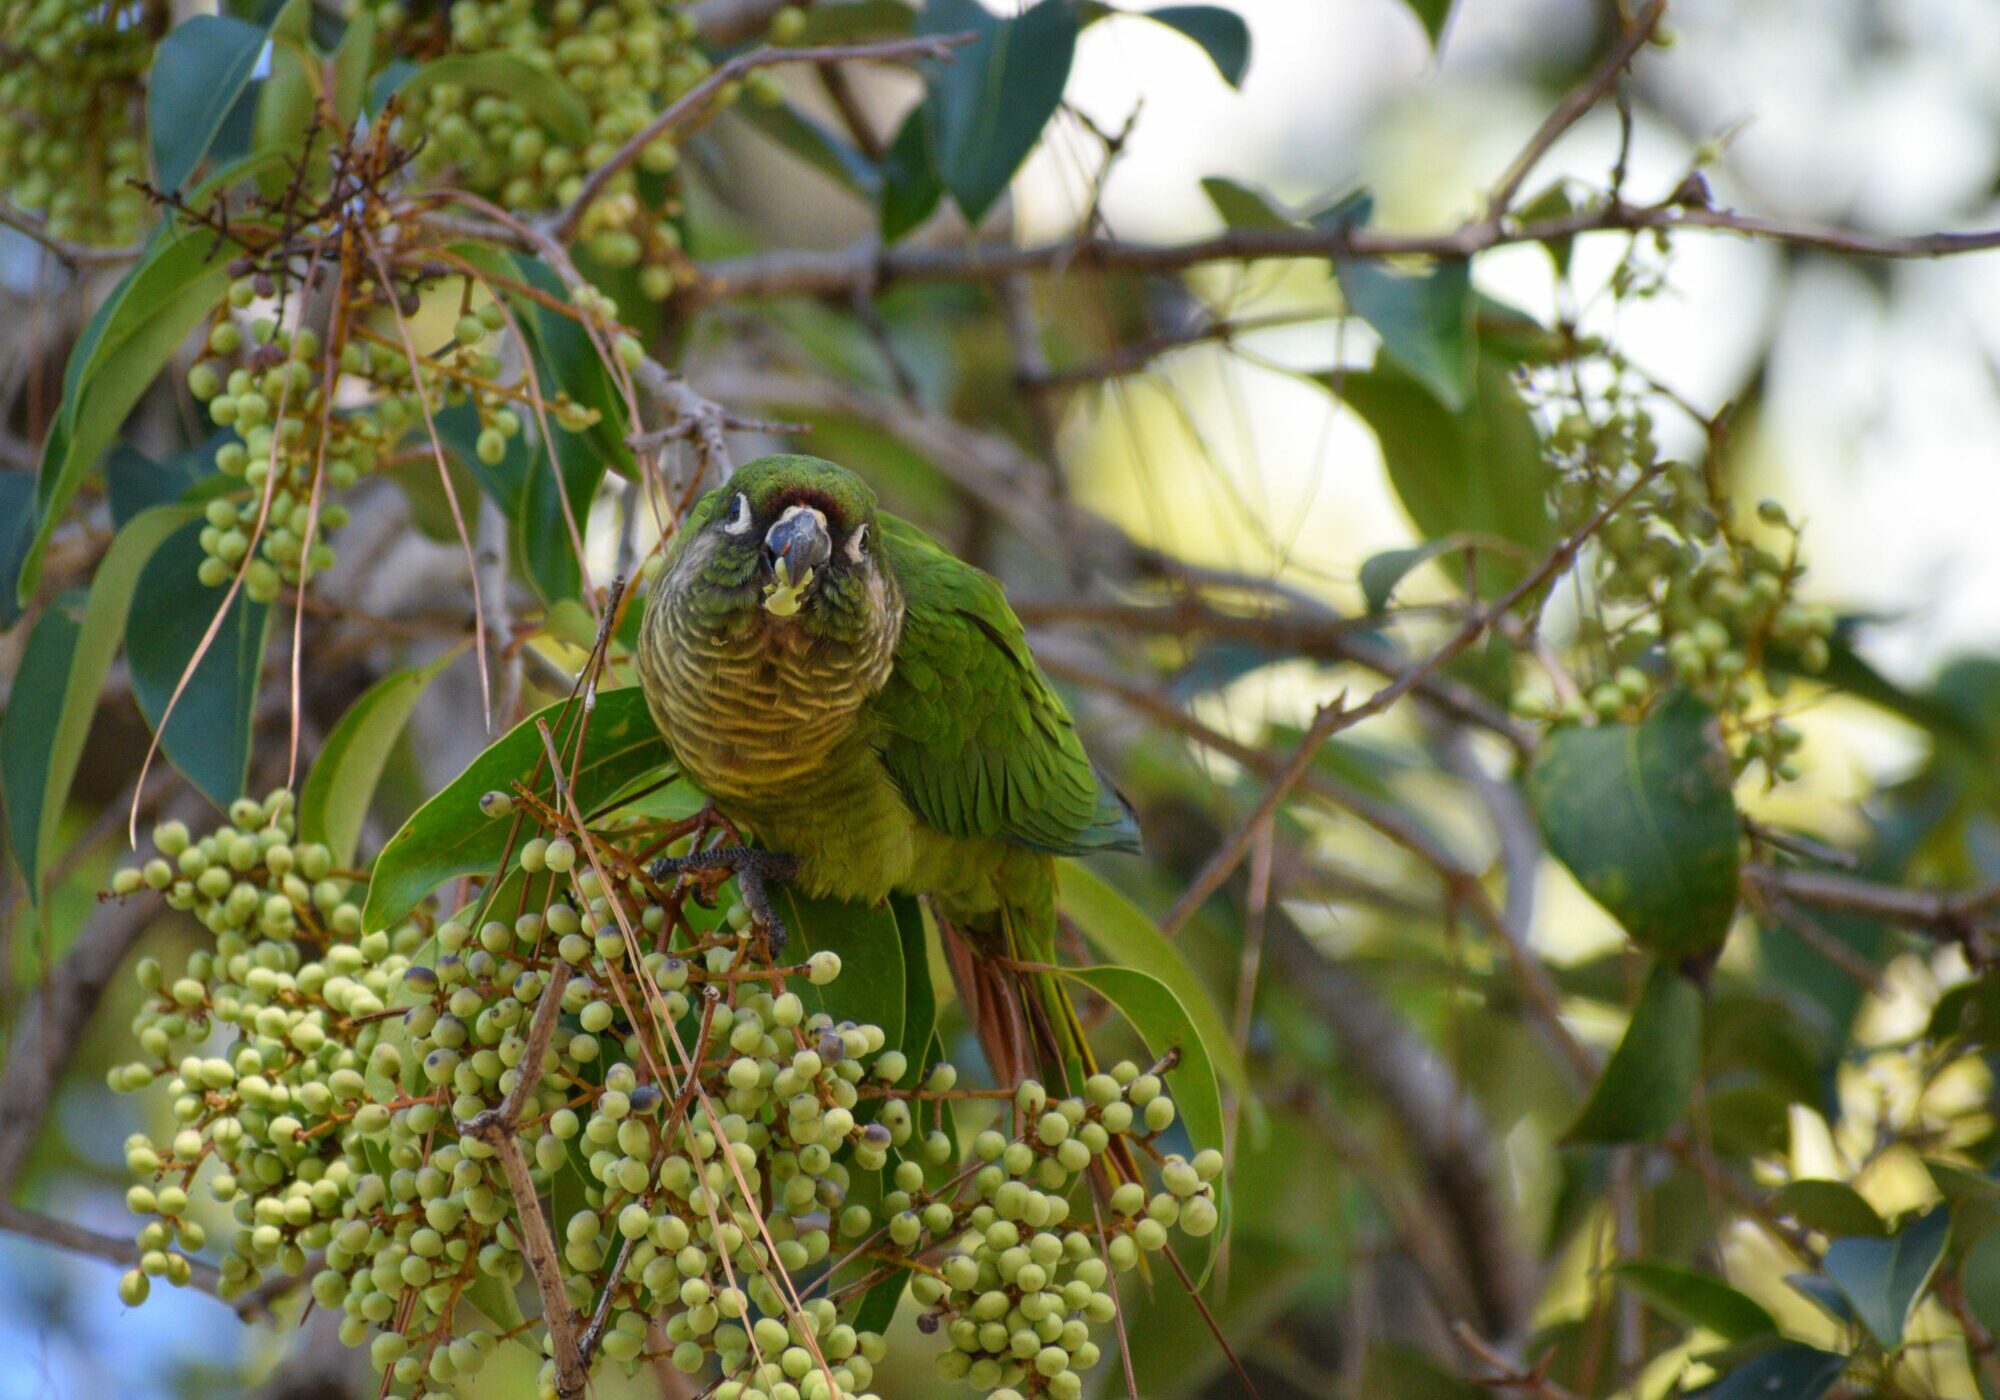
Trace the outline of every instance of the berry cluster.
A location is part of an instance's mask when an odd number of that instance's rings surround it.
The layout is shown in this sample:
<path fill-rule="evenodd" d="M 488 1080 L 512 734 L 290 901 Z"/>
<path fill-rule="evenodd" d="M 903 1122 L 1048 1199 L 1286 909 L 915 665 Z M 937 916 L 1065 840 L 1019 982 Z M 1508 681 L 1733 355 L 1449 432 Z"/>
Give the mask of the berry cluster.
<path fill-rule="evenodd" d="M 156 830 L 157 857 L 114 878 L 115 893 L 158 890 L 217 935 L 175 979 L 143 961 L 138 1058 L 109 1076 L 120 1091 L 165 1081 L 179 1129 L 167 1145 L 136 1136 L 127 1146 L 144 1258 L 122 1289 L 136 1303 L 156 1276 L 183 1283 L 207 1236 L 192 1199 L 199 1185 L 230 1210 L 221 1285 L 232 1295 L 321 1259 L 309 1288 L 399 1394 L 436 1394 L 470 1377 L 521 1324 L 515 1294 L 546 1263 L 582 1325 L 583 1361 L 633 1367 L 650 1358 L 711 1379 L 726 1400 L 850 1400 L 867 1395 L 885 1343 L 852 1320 L 867 1293 L 907 1274 L 921 1329 L 949 1340 L 938 1369 L 1004 1400 L 1077 1397 L 1102 1351 L 1091 1330 L 1117 1314 L 1113 1276 L 1167 1245 L 1171 1229 L 1198 1238 L 1217 1228 L 1220 1154 L 1162 1151 L 1177 1118 L 1159 1070 L 1123 1062 L 1059 1101 L 1030 1081 L 962 1151 L 946 1100 L 992 1100 L 993 1091 L 962 1090 L 949 1063 L 915 1061 L 877 1026 L 839 1017 L 841 958 L 826 950 L 780 965 L 743 905 L 705 918 L 639 872 L 647 825 L 615 821 L 587 837 L 567 826 L 520 843 L 488 897 L 427 931 L 420 921 L 364 935 L 351 881 L 321 845 L 296 842 L 291 799 L 235 803 L 227 825 L 196 841 L 177 823 Z M 511 1173 L 549 1202 L 555 1258 L 539 1260 Z M 482 816 L 550 814 L 525 795 L 487 794 Z M 555 1341 L 543 1334 L 542 1393 L 556 1392 Z M 481 1311 L 491 1326 L 460 1331 L 461 1303 Z M 1157 1162 L 1158 1189 L 1144 1186 L 1140 1160 Z"/>
<path fill-rule="evenodd" d="M 142 123 L 142 81 L 167 17 L 164 5 L 109 6 L 92 0 L 5 0 L 0 10 L 0 156 L 0 195 L 21 209 L 45 214 L 48 233 L 57 238 L 85 243 L 128 244 L 139 240 L 147 212 L 146 198 L 135 183 L 146 177 Z"/>

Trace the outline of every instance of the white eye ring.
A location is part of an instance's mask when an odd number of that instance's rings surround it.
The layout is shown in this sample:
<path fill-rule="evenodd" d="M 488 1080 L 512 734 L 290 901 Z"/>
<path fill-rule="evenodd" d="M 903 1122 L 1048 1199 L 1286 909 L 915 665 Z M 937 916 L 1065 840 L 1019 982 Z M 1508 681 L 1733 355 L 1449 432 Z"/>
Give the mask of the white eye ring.
<path fill-rule="evenodd" d="M 867 522 L 862 522 L 852 533 L 844 549 L 845 556 L 850 563 L 858 566 L 864 562 L 866 555 L 865 547 L 868 530 Z"/>
<path fill-rule="evenodd" d="M 732 536 L 740 536 L 748 533 L 752 526 L 752 514 L 750 505 L 745 494 L 740 492 L 735 496 L 732 517 L 723 525 L 724 532 Z"/>

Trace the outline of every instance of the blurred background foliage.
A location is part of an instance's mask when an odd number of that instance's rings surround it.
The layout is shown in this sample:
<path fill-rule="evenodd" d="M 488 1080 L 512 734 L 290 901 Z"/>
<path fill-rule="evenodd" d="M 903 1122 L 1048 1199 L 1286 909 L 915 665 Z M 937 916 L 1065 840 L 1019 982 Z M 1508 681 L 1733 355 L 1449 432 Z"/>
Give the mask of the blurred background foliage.
<path fill-rule="evenodd" d="M 792 443 L 860 469 L 893 508 L 1002 577 L 1092 742 L 1139 811 L 1149 856 L 1099 870 L 1174 933 L 1249 1055 L 1257 1100 L 1233 1105 L 1234 1228 L 1208 1300 L 1263 1396 L 1665 1395 L 1717 1381 L 1716 1396 L 1990 1396 L 2000 1290 L 1987 890 L 2000 878 L 2000 565 L 1987 537 L 2000 502 L 2000 257 L 1892 261 L 1687 230 L 1635 261 L 1622 233 L 1480 252 L 1476 374 L 1437 342 L 1385 373 L 1358 276 L 1309 258 L 1219 262 L 1148 278 L 1078 264 L 1029 278 L 889 282 L 848 295 L 725 297 L 661 308 L 618 292 L 648 347 L 716 402 L 808 429 L 732 438 L 736 458 Z M 1520 783 L 1540 729 L 1507 713 L 1528 659 L 1482 643 L 1417 698 L 1319 748 L 1296 799 L 1256 830 L 1241 870 L 1190 913 L 1177 904 L 1333 695 L 1364 696 L 1446 634 L 1471 591 L 1489 598 L 1560 537 L 1545 502 L 1550 414 L 1529 415 L 1506 369 L 1554 325 L 1606 340 L 1651 379 L 1662 455 L 1706 459 L 1721 499 L 1776 498 L 1804 529 L 1802 599 L 1840 615 L 1827 670 L 1785 694 L 1798 775 L 1735 785 L 1752 852 L 1732 933 L 1691 1017 L 1667 1007 L 1605 1094 L 1632 1110 L 1663 1093 L 1669 1120 L 1572 1133 L 1601 1064 L 1656 995 L 1620 925 L 1545 848 Z M 1619 16 L 1598 0 L 1231 0 L 1251 40 L 1244 72 L 1165 27 L 1117 17 L 1082 30 L 1057 114 L 979 221 L 895 206 L 897 136 L 922 80 L 908 73 L 781 71 L 785 105 L 731 111 L 687 144 L 687 252 L 709 266 L 775 249 L 840 251 L 907 214 L 915 249 L 1103 238 L 1145 244 L 1346 216 L 1392 234 L 1450 229 L 1471 216 L 1552 105 L 1603 61 Z M 1663 43 L 1554 147 L 1524 192 L 1601 189 L 1618 163 L 1635 201 L 1663 200 L 1698 165 L 1718 206 L 1886 235 L 1993 224 L 2000 185 L 2000 13 L 1980 0 L 1676 0 Z M 0 1235 L 0 1396 L 370 1394 L 323 1327 L 245 1328 L 212 1298 L 178 1291 L 127 1311 L 104 1263 Z M 466 569 L 434 470 L 421 460 L 365 483 L 305 634 L 307 753 L 374 679 L 463 645 Z M 194 946 L 185 924 L 95 902 L 120 847 L 163 664 L 114 663 L 55 840 L 44 908 L 6 877 L 1 999 L 22 1055 L 34 997 L 93 927 L 118 960 Z M 0 1166 L 15 1204 L 119 1233 L 123 1137 L 165 1105 L 105 1090 L 136 993 L 112 968 L 31 1153 Z M 67 349 L 104 284 L 0 229 L 0 370 L 8 387 L 0 525 L 23 518 Z M 69 606 L 115 522 L 180 492 L 191 419 L 167 390 L 140 403 L 118 460 L 53 547 L 38 612 Z M 360 844 L 369 852 L 484 746 L 477 675 L 467 663 L 440 671 L 391 754 Z M 1158 1398 L 1241 1393 L 1192 1303 L 1158 1278 L 1129 1316 L 1137 1394 Z M 202 708 L 213 739 L 250 734 L 251 791 L 284 779 L 287 687 L 272 679 Z M 516 549 L 527 697 L 550 691 L 590 634 L 581 612 L 541 607 Z M 588 573 L 599 582 L 652 547 L 654 526 L 612 482 L 588 511 Z M 876 1387 L 893 1400 L 947 1394 L 910 1329 Z M 873 0 L 811 8 L 816 40 L 908 28 Z M 1586 614 L 1558 594 L 1542 620 L 1555 653 L 1588 653 Z M 185 619 L 193 586 L 140 583 L 140 604 Z M 185 801 L 182 779 L 162 768 L 136 796 L 151 811 Z M 1491 575 L 1454 555 L 1395 553 L 1471 533 Z M 493 1366 L 480 1394 L 532 1394 L 530 1368 Z M 24 666 L 25 623 L 0 634 L 0 677 Z M 935 0 L 923 24 L 955 29 L 977 5 Z M 1160 579 L 1200 580 L 1202 600 L 1161 604 Z M 745 6 L 705 5 L 721 46 Z M 261 666 L 282 678 L 290 641 L 275 638 Z M 703 464 L 681 443 L 668 463 L 683 479 Z M 648 1372 L 604 1394 L 656 1394 Z M 978 1059 L 960 1020 L 951 1057 Z"/>

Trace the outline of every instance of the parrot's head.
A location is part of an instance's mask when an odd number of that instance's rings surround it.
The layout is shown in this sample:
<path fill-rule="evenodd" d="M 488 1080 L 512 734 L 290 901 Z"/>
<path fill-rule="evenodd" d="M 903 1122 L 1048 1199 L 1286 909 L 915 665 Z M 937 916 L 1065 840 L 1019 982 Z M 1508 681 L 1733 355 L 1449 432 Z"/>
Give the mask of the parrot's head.
<path fill-rule="evenodd" d="M 883 627 L 895 627 L 896 590 L 877 554 L 876 497 L 859 476 L 827 460 L 803 455 L 773 455 L 746 463 L 704 501 L 694 525 L 704 536 L 713 564 L 753 587 L 757 606 L 773 625 L 801 625 L 814 636 L 833 641 L 857 641 Z"/>

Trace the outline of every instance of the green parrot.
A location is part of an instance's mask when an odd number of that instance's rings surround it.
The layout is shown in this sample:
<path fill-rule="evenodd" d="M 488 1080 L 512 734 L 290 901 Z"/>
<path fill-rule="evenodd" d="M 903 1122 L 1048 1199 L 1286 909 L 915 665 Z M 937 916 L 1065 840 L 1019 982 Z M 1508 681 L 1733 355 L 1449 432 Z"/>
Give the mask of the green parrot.
<path fill-rule="evenodd" d="M 955 976 L 1000 1082 L 1014 1082 L 1042 1062 L 1091 1061 L 1061 978 L 1012 965 L 1056 961 L 1056 855 L 1140 850 L 1133 812 L 1087 756 L 1066 708 L 1036 664 L 998 581 L 953 556 L 917 527 L 878 509 L 875 494 L 856 474 L 818 457 L 775 454 L 745 464 L 686 516 L 649 594 L 637 649 L 638 672 L 653 715 L 689 777 L 764 849 L 710 851 L 659 862 L 655 877 L 728 868 L 775 943 L 785 936 L 766 895 L 767 880 L 784 880 L 809 894 L 874 904 L 894 893 L 922 895 L 975 953 L 946 940 Z"/>

